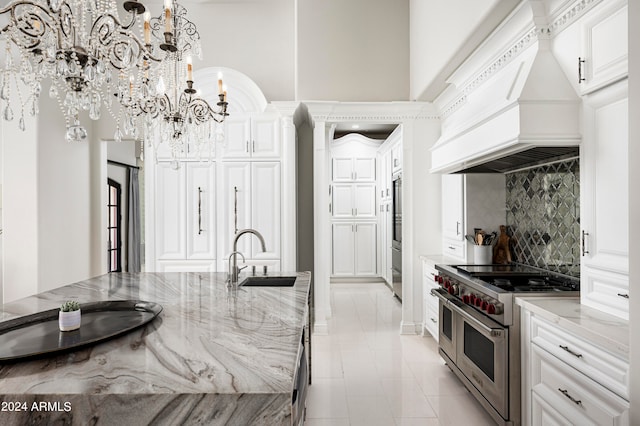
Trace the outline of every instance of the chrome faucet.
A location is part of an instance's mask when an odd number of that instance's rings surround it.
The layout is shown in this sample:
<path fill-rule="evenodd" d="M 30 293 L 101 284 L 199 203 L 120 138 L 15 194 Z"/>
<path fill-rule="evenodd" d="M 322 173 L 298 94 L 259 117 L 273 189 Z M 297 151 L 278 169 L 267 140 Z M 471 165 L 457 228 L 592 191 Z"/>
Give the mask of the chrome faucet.
<path fill-rule="evenodd" d="M 237 284 L 238 280 L 238 276 L 241 269 L 237 267 L 237 254 L 240 254 L 244 260 L 244 256 L 241 253 L 237 251 L 237 246 L 239 238 L 243 235 L 248 233 L 253 234 L 258 238 L 261 244 L 262 252 L 266 252 L 266 247 L 265 242 L 263 237 L 257 230 L 251 229 L 243 229 L 238 231 L 234 238 L 232 252 L 229 258 L 230 266 L 229 265 L 230 283 L 233 284 Z M 267 267 L 265 264 L 263 267 L 263 274 L 267 275 Z M 233 257 L 233 264 L 231 262 Z"/>

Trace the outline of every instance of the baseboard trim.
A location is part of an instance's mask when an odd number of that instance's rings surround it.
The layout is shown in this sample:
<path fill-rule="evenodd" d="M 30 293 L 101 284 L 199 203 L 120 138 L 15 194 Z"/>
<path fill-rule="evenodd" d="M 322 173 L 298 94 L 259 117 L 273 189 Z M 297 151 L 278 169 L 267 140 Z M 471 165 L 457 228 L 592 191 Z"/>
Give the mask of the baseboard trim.
<path fill-rule="evenodd" d="M 419 331 L 420 324 L 417 324 L 413 322 L 406 322 L 402 321 L 400 327 L 400 334 L 403 335 L 414 335 L 419 334 L 418 329 Z"/>

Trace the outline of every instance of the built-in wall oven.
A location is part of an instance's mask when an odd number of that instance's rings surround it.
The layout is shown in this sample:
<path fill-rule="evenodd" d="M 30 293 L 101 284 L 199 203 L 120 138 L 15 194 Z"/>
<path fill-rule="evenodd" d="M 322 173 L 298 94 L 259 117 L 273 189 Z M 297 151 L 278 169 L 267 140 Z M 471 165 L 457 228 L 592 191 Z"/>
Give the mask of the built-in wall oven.
<path fill-rule="evenodd" d="M 401 174 L 395 174 L 392 179 L 392 185 L 393 189 L 392 196 L 392 222 L 391 226 L 392 230 L 392 286 L 394 294 L 398 299 L 402 300 L 402 178 Z"/>
<path fill-rule="evenodd" d="M 435 265 L 440 274 L 434 278 L 441 286 L 431 291 L 439 300 L 439 352 L 450 368 L 499 425 L 520 425 L 520 316 L 514 299 L 517 295 L 543 297 L 576 296 L 580 281 L 570 277 L 556 276 L 545 271 L 523 265 L 512 264 L 508 265 L 461 265 L 457 266 Z"/>

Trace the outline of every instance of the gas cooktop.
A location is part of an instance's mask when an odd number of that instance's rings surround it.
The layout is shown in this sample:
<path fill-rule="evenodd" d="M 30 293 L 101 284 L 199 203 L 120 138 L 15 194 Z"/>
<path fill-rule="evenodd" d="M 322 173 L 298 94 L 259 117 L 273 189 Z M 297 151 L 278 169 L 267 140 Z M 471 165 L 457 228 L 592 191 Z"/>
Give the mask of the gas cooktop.
<path fill-rule="evenodd" d="M 485 282 L 508 292 L 545 292 L 574 291 L 579 290 L 579 279 L 571 277 L 557 275 L 541 269 L 519 264 L 495 264 L 493 265 L 458 265 L 454 267 L 461 273 L 467 274 L 472 277 L 480 279 Z"/>
<path fill-rule="evenodd" d="M 519 264 L 501 264 L 479 265 L 473 264 L 475 265 L 457 265 L 455 268 L 472 276 L 481 276 L 485 277 L 490 276 L 500 276 L 504 275 L 513 276 L 542 276 L 546 274 L 546 271 L 545 271 L 528 266 Z"/>

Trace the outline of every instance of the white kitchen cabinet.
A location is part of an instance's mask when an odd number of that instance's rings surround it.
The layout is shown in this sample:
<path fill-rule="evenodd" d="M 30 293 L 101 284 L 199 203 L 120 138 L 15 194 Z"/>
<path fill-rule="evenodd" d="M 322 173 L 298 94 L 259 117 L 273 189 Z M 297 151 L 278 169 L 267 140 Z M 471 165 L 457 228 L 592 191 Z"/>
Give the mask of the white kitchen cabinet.
<path fill-rule="evenodd" d="M 378 185 L 380 193 L 380 199 L 382 202 L 387 201 L 391 201 L 392 196 L 391 191 L 392 182 L 391 163 L 391 151 L 386 151 L 378 156 L 378 163 Z"/>
<path fill-rule="evenodd" d="M 423 297 L 423 336 L 425 331 L 432 335 L 435 340 L 438 341 L 439 335 L 439 329 L 438 325 L 439 317 L 439 307 L 438 298 L 431 294 L 431 290 L 438 287 L 438 283 L 433 278 L 438 275 L 437 270 L 430 265 L 426 260 L 422 260 L 422 267 Z"/>
<path fill-rule="evenodd" d="M 628 72 L 628 12 L 627 1 L 621 0 L 614 0 L 605 3 L 586 17 L 581 23 L 581 51 L 578 65 L 579 81 L 582 94 L 587 94 L 613 83 L 625 77 Z"/>
<path fill-rule="evenodd" d="M 574 424 L 587 425 L 615 425 L 620 426 L 629 424 L 629 362 L 609 348 L 594 343 L 583 336 L 581 329 L 583 320 L 596 326 L 615 322 L 585 311 L 577 313 L 569 304 L 555 312 L 545 313 L 532 301 L 534 312 L 523 306 L 522 315 L 522 343 L 523 425 Z M 558 317 L 559 312 L 571 313 L 569 318 Z M 571 324 L 571 329 L 564 327 Z"/>
<path fill-rule="evenodd" d="M 332 270 L 333 276 L 339 277 L 362 276 L 375 276 L 377 271 L 376 252 L 376 231 L 377 227 L 375 222 L 342 222 L 332 224 Z"/>
<path fill-rule="evenodd" d="M 221 259 L 227 259 L 232 250 L 233 239 L 237 231 L 248 228 L 254 229 L 261 233 L 265 240 L 266 252 L 262 252 L 259 241 L 254 235 L 243 235 L 238 242 L 237 249 L 242 252 L 246 259 L 280 259 L 281 247 L 281 171 L 279 162 L 224 162 L 221 164 L 220 191 L 224 208 L 220 209 L 220 234 L 219 249 L 221 253 Z M 220 270 L 226 269 L 226 265 L 219 265 Z"/>
<path fill-rule="evenodd" d="M 375 181 L 376 175 L 376 163 L 375 158 L 369 157 L 334 157 L 332 160 L 332 178 L 334 182 L 347 182 L 351 181 L 356 182 L 371 182 Z"/>
<path fill-rule="evenodd" d="M 622 318 L 628 319 L 628 309 L 629 287 L 628 278 L 629 250 L 628 231 L 629 227 L 628 176 L 628 99 L 627 80 L 620 82 L 586 96 L 584 100 L 584 131 L 581 155 L 581 185 L 580 192 L 582 245 L 581 270 L 581 300 L 585 305 L 593 307 Z"/>
<path fill-rule="evenodd" d="M 234 158 L 275 159 L 279 159 L 281 155 L 281 148 L 280 125 L 278 118 L 270 115 L 249 115 L 235 114 L 225 119 L 225 135 L 221 151 L 223 158 L 227 159 Z"/>
<path fill-rule="evenodd" d="M 183 163 L 180 168 L 174 169 L 169 162 L 161 162 L 156 165 L 156 183 L 155 187 L 156 213 L 155 223 L 156 227 L 156 257 L 158 261 L 168 260 L 181 261 L 206 260 L 205 263 L 214 261 L 216 256 L 215 173 L 215 164 L 195 162 L 191 163 Z M 195 266 L 188 263 L 183 263 L 186 267 Z"/>
<path fill-rule="evenodd" d="M 402 149 L 402 143 L 396 143 L 391 149 L 391 157 L 392 173 L 394 174 L 400 172 L 402 169 L 403 156 Z"/>
<path fill-rule="evenodd" d="M 464 239 L 465 226 L 464 219 L 464 179 L 463 175 L 454 174 L 452 175 L 442 175 L 442 221 L 443 237 L 455 241 L 460 241 Z"/>
<path fill-rule="evenodd" d="M 349 184 L 338 183 L 332 186 L 332 215 L 334 219 L 350 219 L 354 218 L 365 219 L 371 219 L 376 217 L 375 183 Z"/>
<path fill-rule="evenodd" d="M 388 285 L 392 286 L 392 269 L 391 258 L 392 254 L 391 215 L 391 201 L 386 201 L 380 204 L 380 209 L 378 226 L 379 232 L 379 238 L 378 243 L 380 248 L 379 253 L 379 268 L 381 277 L 385 280 Z"/>

